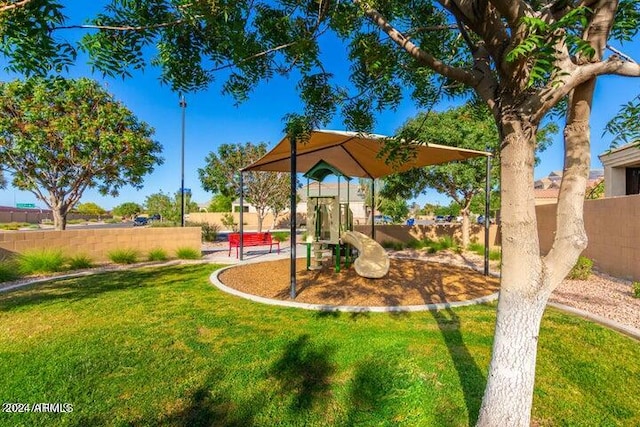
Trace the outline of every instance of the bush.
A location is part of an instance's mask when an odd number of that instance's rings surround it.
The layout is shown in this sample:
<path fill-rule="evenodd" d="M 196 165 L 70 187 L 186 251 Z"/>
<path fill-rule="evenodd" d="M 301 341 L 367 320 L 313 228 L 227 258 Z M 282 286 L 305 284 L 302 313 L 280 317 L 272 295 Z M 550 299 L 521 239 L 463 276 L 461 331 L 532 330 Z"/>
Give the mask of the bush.
<path fill-rule="evenodd" d="M 225 213 L 222 217 L 221 221 L 224 226 L 228 229 L 234 232 L 238 232 L 238 223 L 235 222 L 234 217 L 232 213 Z"/>
<path fill-rule="evenodd" d="M 397 251 L 404 249 L 404 246 L 402 242 L 392 241 L 382 241 L 381 246 L 386 249 L 399 250 Z"/>
<path fill-rule="evenodd" d="M 122 221 L 122 219 L 120 218 L 108 218 L 103 221 L 104 223 L 111 224 L 121 223 Z"/>
<path fill-rule="evenodd" d="M 131 249 L 120 249 L 109 252 L 108 255 L 109 259 L 114 263 L 119 264 L 132 264 L 137 262 L 138 256 L 135 250 Z"/>
<path fill-rule="evenodd" d="M 72 257 L 68 261 L 69 269 L 74 270 L 90 268 L 93 266 L 93 262 L 89 256 L 83 255 L 77 255 Z"/>
<path fill-rule="evenodd" d="M 406 247 L 412 249 L 421 249 L 425 247 L 425 243 L 421 240 L 417 240 L 417 239 L 412 238 L 406 243 Z"/>
<path fill-rule="evenodd" d="M 283 231 L 280 231 L 276 232 L 271 232 L 272 238 L 275 241 L 279 242 L 283 242 L 289 239 L 290 235 L 290 232 Z"/>
<path fill-rule="evenodd" d="M 636 281 L 632 283 L 633 291 L 633 297 L 636 298 L 640 298 L 640 282 Z"/>
<path fill-rule="evenodd" d="M 12 222 L 8 223 L 4 223 L 0 224 L 0 229 L 13 231 L 18 230 L 21 228 L 29 227 L 33 224 L 26 223 Z"/>
<path fill-rule="evenodd" d="M 168 259 L 168 255 L 164 249 L 158 248 L 159 249 L 154 249 L 149 252 L 148 256 L 148 260 L 151 261 L 165 261 Z"/>
<path fill-rule="evenodd" d="M 86 220 L 82 219 L 71 219 L 67 221 L 67 224 L 82 224 L 86 223 Z"/>
<path fill-rule="evenodd" d="M 46 250 L 38 250 L 28 251 L 19 255 L 16 259 L 18 266 L 18 270 L 21 274 L 25 275 L 56 272 L 62 270 L 66 260 L 61 251 L 57 250 Z"/>
<path fill-rule="evenodd" d="M 200 250 L 189 247 L 181 247 L 183 248 L 178 248 L 176 251 L 176 256 L 180 259 L 192 260 L 196 259 L 200 259 L 202 255 Z"/>
<path fill-rule="evenodd" d="M 214 223 L 212 224 L 203 222 L 199 223 L 195 222 L 188 222 L 184 225 L 196 227 L 201 227 L 202 237 L 202 242 L 212 242 L 216 241 L 219 233 L 221 229 L 221 225 Z"/>
<path fill-rule="evenodd" d="M 592 273 L 593 261 L 586 257 L 580 256 L 577 261 L 575 265 L 569 273 L 568 278 L 575 280 L 587 280 Z"/>
<path fill-rule="evenodd" d="M 0 261 L 0 282 L 5 282 L 19 279 L 21 276 L 18 270 L 18 267 L 15 260 L 11 259 L 4 259 Z"/>

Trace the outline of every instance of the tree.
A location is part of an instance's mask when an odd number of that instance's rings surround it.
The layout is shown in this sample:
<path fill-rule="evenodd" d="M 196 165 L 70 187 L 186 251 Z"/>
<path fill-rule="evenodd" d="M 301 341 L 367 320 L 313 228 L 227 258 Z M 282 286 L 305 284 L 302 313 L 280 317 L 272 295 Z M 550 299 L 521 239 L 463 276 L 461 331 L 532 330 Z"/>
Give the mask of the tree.
<path fill-rule="evenodd" d="M 162 146 L 150 138 L 153 132 L 148 125 L 140 121 L 128 110 L 95 82 L 84 78 L 76 80 L 32 78 L 26 81 L 16 81 L 0 84 L 0 164 L 13 174 L 13 187 L 31 192 L 53 211 L 54 225 L 57 230 L 65 230 L 67 213 L 76 205 L 86 188 L 97 187 L 101 194 L 117 196 L 120 188 L 128 184 L 140 189 L 144 176 L 163 160 L 158 156 Z"/>
<path fill-rule="evenodd" d="M 266 143 L 255 144 L 248 142 L 244 144 L 223 144 L 219 146 L 217 155 L 212 152 L 206 157 L 206 166 L 198 170 L 199 176 L 204 189 L 227 197 L 240 197 L 240 170 L 254 162 L 266 153 Z M 244 191 L 246 201 L 255 207 L 258 219 L 258 231 L 262 231 L 262 224 L 269 208 L 274 202 L 280 200 L 288 194 L 290 189 L 290 175 L 274 172 L 245 172 L 243 177 Z"/>
<path fill-rule="evenodd" d="M 399 223 L 406 219 L 409 212 L 409 208 L 405 199 L 399 196 L 394 197 L 396 198 L 383 198 L 380 207 L 380 212 L 391 217 L 394 223 Z"/>
<path fill-rule="evenodd" d="M 271 210 L 273 217 L 272 229 L 276 228 L 278 218 L 280 214 L 284 212 L 289 208 L 290 204 L 291 179 L 289 173 L 276 173 L 272 180 L 274 187 L 271 197 L 267 203 L 267 207 Z M 298 198 L 297 194 L 295 198 Z"/>
<path fill-rule="evenodd" d="M 303 138 L 310 127 L 326 125 L 339 108 L 348 129 L 373 130 L 376 111 L 394 107 L 407 92 L 420 108 L 431 105 L 442 95 L 469 96 L 489 107 L 500 136 L 502 255 L 501 289 L 488 379 L 477 423 L 481 426 L 527 426 L 530 422 L 539 329 L 547 298 L 574 265 L 587 243 L 583 222 L 583 200 L 590 164 L 589 125 L 596 79 L 603 75 L 640 77 L 640 65 L 623 54 L 604 55 L 610 40 L 628 42 L 636 38 L 640 20 L 640 3 L 632 0 L 588 0 L 583 2 L 504 0 L 470 1 L 322 1 L 318 3 L 285 0 L 217 3 L 176 0 L 143 0 L 135 2 L 114 1 L 92 24 L 96 30 L 81 41 L 95 68 L 112 75 L 126 75 L 129 69 L 143 67 L 148 46 L 158 46 L 160 52 L 153 62 L 162 68 L 162 79 L 174 89 L 195 90 L 213 84 L 216 69 L 230 69 L 222 89 L 241 102 L 260 81 L 273 78 L 276 73 L 295 75 L 304 107 L 302 113 L 288 115 L 286 128 L 291 137 Z M 9 57 L 10 68 L 35 73 L 63 67 L 74 59 L 74 48 L 54 37 L 65 21 L 60 3 L 37 1 L 13 3 L 2 28 L 2 52 Z M 558 107 L 565 106 L 564 148 L 565 166 L 558 200 L 556 230 L 551 250 L 540 256 L 533 190 L 533 170 L 539 125 L 549 113 L 558 113 Z M 332 72 L 331 61 L 324 59 L 319 37 L 331 31 L 344 42 L 350 64 L 334 62 L 351 73 L 349 87 Z M 388 150 L 400 161 L 411 155 L 413 134 L 406 132 L 387 142 Z"/>
<path fill-rule="evenodd" d="M 76 208 L 77 212 L 81 214 L 92 215 L 104 215 L 107 211 L 101 207 L 93 202 L 88 202 L 86 203 L 79 203 Z"/>
<path fill-rule="evenodd" d="M 134 202 L 125 202 L 113 208 L 112 211 L 113 214 L 125 218 L 132 218 L 134 217 L 143 211 L 143 207 Z"/>
<path fill-rule="evenodd" d="M 383 195 L 399 194 L 406 198 L 413 198 L 431 188 L 450 197 L 459 207 L 459 211 L 462 217 L 462 244 L 464 248 L 469 245 L 470 213 L 470 206 L 475 196 L 485 192 L 486 172 L 486 158 L 474 158 L 464 161 L 447 163 L 413 170 L 400 174 L 392 175 L 386 178 Z M 433 111 L 421 114 L 405 123 L 401 132 L 411 132 L 421 141 L 484 151 L 488 149 L 494 155 L 498 153 L 499 137 L 495 122 L 487 110 L 470 104 L 439 113 Z M 495 167 L 491 176 L 491 187 L 497 187 L 499 176 L 499 167 Z"/>
<path fill-rule="evenodd" d="M 232 197 L 221 195 L 223 194 L 216 194 L 212 199 L 208 208 L 210 212 L 231 212 L 233 199 Z"/>
<path fill-rule="evenodd" d="M 149 215 L 159 215 L 163 220 L 170 216 L 173 209 L 172 205 L 172 201 L 169 195 L 165 194 L 161 191 L 159 193 L 155 193 L 150 195 L 145 198 L 144 207 L 146 211 Z"/>

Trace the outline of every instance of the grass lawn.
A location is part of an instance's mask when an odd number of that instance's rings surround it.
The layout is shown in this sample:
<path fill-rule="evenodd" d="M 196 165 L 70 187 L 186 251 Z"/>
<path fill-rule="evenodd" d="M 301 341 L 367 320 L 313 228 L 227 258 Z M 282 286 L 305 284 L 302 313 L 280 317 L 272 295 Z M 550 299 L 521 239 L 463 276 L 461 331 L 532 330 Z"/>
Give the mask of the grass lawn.
<path fill-rule="evenodd" d="M 208 276 L 217 267 L 210 265 L 188 265 L 123 271 L 54 282 L 0 295 L 0 396 L 3 403 L 71 403 L 74 409 L 68 413 L 0 413 L 0 426 L 123 426 L 127 425 L 220 426 L 352 426 L 356 425 L 467 426 L 475 421 L 482 396 L 490 354 L 495 305 L 434 312 L 403 314 L 329 314 L 261 305 L 226 295 L 209 285 Z M 550 310 L 542 323 L 533 416 L 538 426 L 640 426 L 640 343 L 591 323 Z"/>

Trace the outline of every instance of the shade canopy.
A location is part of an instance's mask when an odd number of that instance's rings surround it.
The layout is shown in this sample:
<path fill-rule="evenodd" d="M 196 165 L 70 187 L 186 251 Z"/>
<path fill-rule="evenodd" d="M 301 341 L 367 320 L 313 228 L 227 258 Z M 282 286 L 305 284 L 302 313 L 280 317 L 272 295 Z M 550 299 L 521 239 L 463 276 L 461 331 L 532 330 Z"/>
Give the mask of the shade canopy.
<path fill-rule="evenodd" d="M 387 164 L 386 158 L 378 156 L 387 137 L 381 135 L 329 130 L 314 130 L 306 142 L 297 142 L 296 173 L 306 173 L 320 162 L 325 161 L 340 171 L 346 176 L 368 178 L 378 178 L 395 173 L 407 171 L 413 168 L 490 155 L 486 152 L 432 144 L 416 145 L 416 157 L 400 165 Z M 243 169 L 243 171 L 268 171 L 291 172 L 291 145 L 288 137 L 284 137 L 277 145 L 260 159 Z"/>

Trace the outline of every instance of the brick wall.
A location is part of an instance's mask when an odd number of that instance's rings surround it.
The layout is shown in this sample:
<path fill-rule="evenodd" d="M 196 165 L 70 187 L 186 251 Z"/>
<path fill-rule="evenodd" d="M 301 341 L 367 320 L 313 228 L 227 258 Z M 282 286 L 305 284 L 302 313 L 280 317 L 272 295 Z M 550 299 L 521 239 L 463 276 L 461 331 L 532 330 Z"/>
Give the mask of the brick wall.
<path fill-rule="evenodd" d="M 8 231 L 0 232 L 0 257 L 37 249 L 60 249 L 65 256 L 85 255 L 96 261 L 108 261 L 108 252 L 118 249 L 132 249 L 137 251 L 142 260 L 153 249 L 164 249 L 169 256 L 175 256 L 176 249 L 183 247 L 189 247 L 200 250 L 201 246 L 201 231 L 200 227 L 134 228 L 124 228 L 94 229 L 56 231 L 52 230 L 36 231 Z"/>
<path fill-rule="evenodd" d="M 584 201 L 584 221 L 589 243 L 583 255 L 593 260 L 596 267 L 602 271 L 616 277 L 634 280 L 640 280 L 640 195 L 635 195 Z M 556 204 L 536 207 L 541 251 L 544 255 L 550 250 L 553 240 L 556 223 Z"/>

